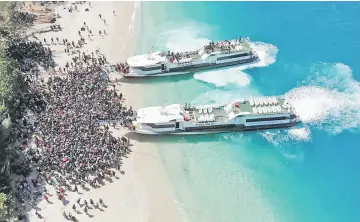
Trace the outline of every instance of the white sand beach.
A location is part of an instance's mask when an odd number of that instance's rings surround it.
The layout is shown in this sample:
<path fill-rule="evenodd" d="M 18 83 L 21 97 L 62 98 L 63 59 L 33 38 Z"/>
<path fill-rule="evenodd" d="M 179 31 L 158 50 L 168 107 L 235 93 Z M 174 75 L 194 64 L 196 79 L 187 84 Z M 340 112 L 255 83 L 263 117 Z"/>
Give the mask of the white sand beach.
<path fill-rule="evenodd" d="M 66 192 L 66 200 L 70 202 L 65 205 L 57 199 L 55 191 L 48 187 L 49 193 L 49 200 L 54 204 L 49 204 L 44 200 L 40 202 L 38 206 L 41 210 L 37 211 L 45 218 L 39 219 L 35 214 L 35 208 L 29 212 L 30 221 L 49 221 L 53 222 L 64 221 L 63 211 L 72 213 L 80 221 L 120 221 L 135 222 L 139 221 L 166 222 L 184 221 L 174 196 L 171 186 L 160 158 L 155 144 L 149 142 L 133 141 L 132 152 L 124 162 L 123 167 L 124 175 L 117 172 L 118 179 L 99 188 L 90 188 L 90 192 L 79 189 L 81 193 Z M 40 40 L 47 39 L 49 44 L 51 38 L 59 37 L 61 42 L 66 37 L 70 42 L 79 40 L 79 31 L 85 22 L 93 34 L 90 38 L 84 33 L 86 44 L 80 50 L 81 52 L 94 53 L 97 49 L 106 56 L 108 63 L 113 64 L 124 61 L 133 54 L 141 32 L 140 21 L 140 3 L 128 2 L 92 2 L 90 7 L 88 2 L 81 4 L 76 4 L 77 9 L 69 13 L 70 2 L 54 7 L 54 13 L 61 15 L 54 24 L 48 23 L 38 24 L 29 30 L 33 31 L 43 29 L 52 25 L 60 25 L 64 30 L 57 32 L 47 32 L 35 35 Z M 116 84 L 116 88 L 125 96 L 124 104 L 131 105 L 135 109 L 141 107 L 142 101 L 141 84 L 114 83 L 115 79 L 121 76 L 116 73 L 110 73 L 111 85 Z M 101 209 L 89 209 L 90 218 L 81 208 L 77 214 L 71 207 L 79 197 L 88 201 L 91 197 L 95 202 L 102 198 L 106 206 Z M 55 61 L 62 68 L 67 62 L 71 63 L 71 57 L 64 52 L 60 44 L 55 43 L 47 45 L 52 49 Z M 127 130 L 112 129 L 115 136 L 123 136 Z M 90 11 L 85 11 L 86 7 Z"/>

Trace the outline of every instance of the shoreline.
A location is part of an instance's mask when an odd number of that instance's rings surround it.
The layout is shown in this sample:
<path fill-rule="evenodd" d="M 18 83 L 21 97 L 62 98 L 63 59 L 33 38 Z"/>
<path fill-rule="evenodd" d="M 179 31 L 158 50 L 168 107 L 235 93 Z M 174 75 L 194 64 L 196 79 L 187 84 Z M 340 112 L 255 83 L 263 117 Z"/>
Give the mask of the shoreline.
<path fill-rule="evenodd" d="M 108 206 L 104 212 L 92 211 L 93 215 L 92 219 L 83 214 L 75 214 L 80 221 L 119 221 L 183 221 L 180 211 L 175 201 L 170 182 L 164 169 L 155 144 L 142 142 L 133 140 L 129 158 L 123 159 L 122 169 L 126 175 L 119 175 L 120 178 L 83 194 L 68 193 L 66 199 L 71 202 L 64 206 L 58 200 L 53 204 L 49 205 L 43 200 L 37 205 L 43 210 L 39 211 L 45 219 L 39 219 L 35 214 L 35 208 L 28 212 L 29 220 L 34 221 L 63 221 L 62 211 L 70 212 L 72 205 L 78 197 L 97 199 L 101 197 Z M 94 31 L 90 41 L 85 35 L 86 43 L 81 50 L 88 53 L 97 49 L 105 56 L 111 65 L 123 61 L 135 53 L 135 49 L 141 33 L 140 2 L 92 2 L 90 8 L 87 4 L 81 5 L 77 4 L 78 10 L 69 13 L 67 8 L 70 2 L 64 4 L 55 6 L 53 11 L 61 16 L 53 25 L 60 25 L 65 29 L 59 33 L 51 32 L 36 34 L 39 40 L 59 37 L 71 40 L 79 39 L 78 31 L 85 20 L 90 29 L 99 27 L 106 30 L 107 34 L 102 36 Z M 113 83 L 116 78 L 122 78 L 116 73 L 109 73 L 110 84 L 115 85 L 116 89 L 125 95 L 124 105 L 133 105 L 135 109 L 139 108 L 143 101 L 140 84 Z M 57 67 L 64 67 L 67 62 L 71 62 L 71 57 L 61 50 L 58 44 L 48 44 L 52 51 Z M 127 130 L 110 128 L 115 136 L 123 136 Z M 52 24 L 47 23 L 35 25 L 29 29 L 38 30 L 47 27 Z M 97 14 L 102 14 L 106 21 L 104 26 Z M 49 75 L 47 74 L 40 77 L 47 79 Z M 87 6 L 88 12 L 84 11 Z M 114 9 L 116 16 L 112 13 Z"/>

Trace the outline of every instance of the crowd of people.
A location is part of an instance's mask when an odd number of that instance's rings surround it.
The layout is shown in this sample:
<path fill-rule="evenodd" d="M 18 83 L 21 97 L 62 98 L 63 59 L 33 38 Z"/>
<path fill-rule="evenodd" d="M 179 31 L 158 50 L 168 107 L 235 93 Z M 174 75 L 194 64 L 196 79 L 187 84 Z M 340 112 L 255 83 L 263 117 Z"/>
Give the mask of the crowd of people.
<path fill-rule="evenodd" d="M 118 125 L 132 129 L 131 120 L 135 114 L 131 106 L 127 107 L 122 103 L 123 95 L 115 90 L 115 85 L 109 86 L 108 70 L 109 65 L 105 56 L 98 51 L 89 53 L 81 53 L 80 49 L 86 40 L 80 35 L 78 42 L 57 38 L 29 41 L 21 38 L 12 40 L 5 54 L 17 61 L 24 76 L 24 83 L 27 90 L 9 106 L 20 107 L 14 114 L 13 129 L 10 136 L 19 142 L 19 149 L 23 155 L 19 156 L 18 167 L 17 171 L 24 176 L 14 181 L 15 195 L 20 204 L 17 208 L 20 212 L 25 211 L 26 203 L 35 204 L 44 197 L 49 202 L 47 191 L 44 185 L 49 184 L 53 186 L 57 192 L 57 198 L 61 200 L 65 198 L 64 192 L 77 192 L 80 185 L 85 190 L 88 183 L 95 188 L 116 175 L 114 170 L 118 170 L 123 174 L 120 168 L 122 158 L 130 153 L 130 140 L 125 137 L 115 138 L 111 133 L 110 127 Z M 70 60 L 62 67 L 56 66 L 49 44 L 64 45 L 64 50 Z M 126 72 L 130 69 L 127 64 L 121 63 L 114 66 L 117 71 Z M 44 67 L 50 77 L 45 81 L 40 74 L 39 67 Z M 29 178 L 30 168 L 36 168 L 36 174 Z M 64 213 L 65 218 L 76 220 L 75 216 Z M 30 117 L 24 114 L 30 109 L 35 117 Z M 40 213 L 36 212 L 37 217 L 41 217 Z M 87 207 L 83 210 L 87 213 Z M 23 217 L 20 213 L 19 218 Z"/>
<path fill-rule="evenodd" d="M 99 120 L 105 120 L 117 122 L 123 125 L 129 122 L 129 118 L 133 114 L 132 110 L 127 108 L 120 103 L 122 95 L 118 95 L 113 88 L 109 90 L 107 88 L 107 79 L 99 65 L 92 66 L 83 68 L 75 68 L 73 71 L 69 71 L 66 78 L 56 77 L 50 78 L 46 85 L 47 91 L 44 95 L 47 103 L 47 109 L 39 117 L 35 124 L 36 131 L 38 135 L 35 140 L 36 146 L 42 149 L 39 161 L 39 170 L 45 173 L 61 172 L 61 175 L 69 181 L 76 182 L 85 181 L 90 182 L 89 175 L 93 173 L 98 180 L 93 180 L 94 183 L 99 182 L 109 168 L 117 167 L 121 161 L 117 158 L 127 154 L 129 150 L 128 143 L 123 142 L 127 139 L 122 140 L 113 137 L 109 131 L 109 127 L 99 128 Z"/>
<path fill-rule="evenodd" d="M 34 22 L 38 16 L 34 14 L 26 12 L 19 11 L 15 11 L 12 15 L 11 19 L 12 23 L 17 25 L 18 26 L 29 26 L 33 25 Z"/>
<path fill-rule="evenodd" d="M 113 126 L 117 123 L 123 126 L 131 127 L 131 118 L 134 114 L 131 107 L 127 108 L 121 102 L 123 95 L 116 92 L 114 86 L 109 89 L 107 73 L 103 66 L 106 60 L 103 56 L 96 58 L 92 54 L 88 55 L 84 53 L 73 57 L 73 66 L 67 64 L 65 69 L 60 74 L 66 74 L 61 76 L 55 75 L 50 77 L 48 81 L 37 84 L 31 84 L 31 90 L 35 92 L 38 97 L 27 100 L 18 101 L 19 105 L 25 107 L 32 107 L 37 111 L 38 117 L 32 124 L 28 117 L 23 117 L 18 125 L 18 129 L 26 129 L 26 133 L 19 131 L 13 131 L 20 134 L 16 137 L 22 141 L 20 149 L 26 151 L 27 157 L 26 163 L 37 167 L 40 176 L 32 179 L 30 184 L 26 179 L 17 181 L 17 196 L 21 204 L 30 201 L 37 202 L 33 198 L 40 198 L 41 188 L 37 186 L 38 180 L 52 184 L 58 188 L 65 187 L 70 191 L 74 190 L 74 186 L 79 185 L 84 186 L 88 183 L 94 186 L 102 184 L 103 180 L 115 174 L 111 169 L 116 169 L 120 170 L 121 158 L 130 152 L 129 141 L 126 137 L 116 138 L 109 132 L 109 124 Z M 11 49 L 16 52 L 20 50 L 29 51 L 39 50 L 38 45 L 44 47 L 40 43 L 35 44 L 14 44 Z M 35 147 L 27 146 L 31 140 L 30 133 L 35 133 L 34 139 Z M 100 127 L 100 120 L 108 123 L 106 127 Z M 31 74 L 27 81 L 31 83 L 35 77 Z M 41 64 L 48 64 L 48 60 Z M 34 64 L 36 61 L 27 61 Z M 40 51 L 45 51 L 40 46 Z"/>
<path fill-rule="evenodd" d="M 242 49 L 241 43 L 245 41 L 245 39 L 241 37 L 239 39 L 231 40 L 232 41 L 226 40 L 215 42 L 211 42 L 207 45 L 204 48 L 205 52 L 209 54 L 215 51 L 219 51 L 227 53 L 230 53 L 231 51 L 238 50 L 237 47 L 239 47 Z"/>
<path fill-rule="evenodd" d="M 6 51 L 6 55 L 9 57 L 14 58 L 20 63 L 20 71 L 25 72 L 31 72 L 31 74 L 37 74 L 38 68 L 39 65 L 45 68 L 45 70 L 55 67 L 55 63 L 52 57 L 52 53 L 49 47 L 45 47 L 41 42 L 33 41 L 28 41 L 22 38 L 18 38 L 11 41 L 11 42 Z"/>

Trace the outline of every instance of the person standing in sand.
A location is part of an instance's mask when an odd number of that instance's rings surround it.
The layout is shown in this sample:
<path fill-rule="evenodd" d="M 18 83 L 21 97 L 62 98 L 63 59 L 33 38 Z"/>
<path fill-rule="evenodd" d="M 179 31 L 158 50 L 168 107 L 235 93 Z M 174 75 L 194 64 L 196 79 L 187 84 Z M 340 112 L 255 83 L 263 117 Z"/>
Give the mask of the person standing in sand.
<path fill-rule="evenodd" d="M 46 195 L 44 195 L 44 199 L 49 203 L 50 202 L 48 196 Z"/>
<path fill-rule="evenodd" d="M 37 212 L 39 211 L 36 210 L 35 214 L 39 217 L 37 218 L 42 218 L 41 214 Z"/>

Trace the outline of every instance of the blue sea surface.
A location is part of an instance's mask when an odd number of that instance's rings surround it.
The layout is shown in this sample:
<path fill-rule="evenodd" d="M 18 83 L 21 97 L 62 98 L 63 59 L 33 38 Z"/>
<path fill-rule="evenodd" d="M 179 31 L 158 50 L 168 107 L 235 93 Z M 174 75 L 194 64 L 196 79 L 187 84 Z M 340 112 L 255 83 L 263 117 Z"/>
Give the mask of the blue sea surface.
<path fill-rule="evenodd" d="M 177 51 L 196 49 L 211 40 L 221 40 L 249 36 L 261 58 L 261 63 L 247 67 L 234 67 L 187 76 L 165 77 L 143 81 L 145 96 L 144 106 L 171 103 L 187 103 L 200 104 L 225 102 L 231 99 L 264 95 L 284 95 L 295 108 L 303 121 L 302 125 L 293 129 L 212 135 L 165 137 L 158 144 L 163 162 L 187 221 L 200 222 L 276 221 L 291 222 L 353 222 L 360 221 L 360 129 L 360 3 L 356 2 L 145 2 L 141 4 L 142 22 L 142 36 L 137 53 L 148 53 L 151 48 Z"/>

